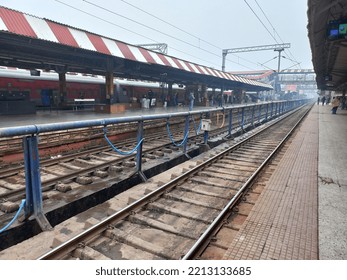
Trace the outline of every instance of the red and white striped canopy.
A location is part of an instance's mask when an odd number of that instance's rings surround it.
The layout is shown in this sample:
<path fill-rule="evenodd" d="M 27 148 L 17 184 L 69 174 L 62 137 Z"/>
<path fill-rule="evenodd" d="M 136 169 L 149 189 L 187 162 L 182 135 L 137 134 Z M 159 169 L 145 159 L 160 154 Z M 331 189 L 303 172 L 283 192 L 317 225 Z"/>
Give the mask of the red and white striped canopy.
<path fill-rule="evenodd" d="M 273 88 L 269 85 L 237 76 L 208 67 L 200 65 L 177 58 L 159 53 L 140 47 L 132 45 L 113 39 L 109 38 L 45 19 L 40 18 L 0 6 L 0 31 L 3 31 L 34 38 L 53 42 L 78 48 L 85 49 L 125 59 L 136 61 L 143 63 L 161 65 L 175 68 L 180 70 L 203 75 L 212 76 L 218 78 L 242 83 L 247 85 L 258 86 L 264 88 L 272 89 Z"/>

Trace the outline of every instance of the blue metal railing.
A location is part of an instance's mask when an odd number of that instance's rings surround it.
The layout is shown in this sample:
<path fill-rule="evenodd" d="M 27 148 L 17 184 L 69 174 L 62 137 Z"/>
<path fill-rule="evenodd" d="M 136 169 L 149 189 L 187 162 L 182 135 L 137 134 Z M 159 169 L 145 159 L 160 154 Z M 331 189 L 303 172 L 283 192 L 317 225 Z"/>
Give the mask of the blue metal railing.
<path fill-rule="evenodd" d="M 37 138 L 40 133 L 100 126 L 106 129 L 106 125 L 134 122 L 138 122 L 137 146 L 131 152 L 137 151 L 137 172 L 144 181 L 146 178 L 141 170 L 143 137 L 143 121 L 164 119 L 168 120 L 172 118 L 182 117 L 186 117 L 184 137 L 180 145 L 183 145 L 183 151 L 186 155 L 187 149 L 187 141 L 189 130 L 189 120 L 195 115 L 200 115 L 200 120 L 204 116 L 208 117 L 214 112 L 229 112 L 228 136 L 231 136 L 232 130 L 232 113 L 237 111 L 238 126 L 242 131 L 247 120 L 253 127 L 256 118 L 260 124 L 262 110 L 265 110 L 263 118 L 266 121 L 274 116 L 281 114 L 300 106 L 311 101 L 307 99 L 304 100 L 284 101 L 275 101 L 256 104 L 250 104 L 220 107 L 193 111 L 170 113 L 121 117 L 82 121 L 23 126 L 0 128 L 0 138 L 4 137 L 23 136 L 23 143 L 25 164 L 26 184 L 26 195 L 27 197 L 24 209 L 26 218 L 33 215 L 43 230 L 47 230 L 51 228 L 49 223 L 43 214 L 39 156 L 38 151 L 38 143 Z M 204 142 L 207 143 L 208 137 L 208 131 L 204 132 Z M 259 107 L 258 117 L 255 112 L 258 108 Z M 170 132 L 169 134 L 170 139 L 173 140 Z M 245 116 L 245 109 L 248 114 Z M 113 146 L 110 140 L 108 143 Z M 274 103 L 276 108 L 274 113 Z M 106 137 L 106 131 L 104 133 Z"/>

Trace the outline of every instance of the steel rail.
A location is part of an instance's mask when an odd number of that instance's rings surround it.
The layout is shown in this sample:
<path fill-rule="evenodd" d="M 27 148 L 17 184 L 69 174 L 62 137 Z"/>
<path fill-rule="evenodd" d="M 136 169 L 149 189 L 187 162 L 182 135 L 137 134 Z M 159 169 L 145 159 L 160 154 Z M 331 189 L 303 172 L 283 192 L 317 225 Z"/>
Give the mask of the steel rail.
<path fill-rule="evenodd" d="M 59 176 L 59 179 L 55 178 L 50 179 L 42 182 L 42 191 L 48 191 L 53 188 L 57 181 L 62 181 L 76 178 L 77 176 L 90 173 L 97 169 L 101 169 L 106 167 L 109 165 L 114 164 L 133 157 L 133 155 L 123 156 L 123 157 L 108 161 L 104 163 L 99 165 L 95 165 L 85 169 Z M 65 155 L 57 159 L 47 159 L 41 161 L 42 167 L 48 167 L 60 162 L 64 162 L 75 158 L 79 156 L 87 155 L 104 151 L 110 150 L 109 146 L 94 148 L 74 154 L 69 155 Z M 11 197 L 19 196 L 21 199 L 24 194 L 25 187 L 14 190 L 11 190 L 7 192 L 0 195 L 0 199 L 7 199 Z M 23 169 L 23 165 L 6 170 L 0 172 L 0 178 L 3 178 L 11 176 L 16 175 Z M 171 145 L 171 142 L 167 142 L 167 143 L 161 146 L 156 147 L 144 150 L 143 153 L 146 153 L 157 150 L 159 148 L 163 148 Z M 212 138 L 215 133 L 217 135 L 226 131 L 224 126 L 223 128 L 217 128 L 210 132 Z M 203 137 L 200 135 L 198 136 L 194 135 L 187 139 L 195 139 L 198 137 Z M 122 141 L 116 145 L 122 145 L 123 141 Z M 136 141 L 128 141 L 127 144 L 134 142 Z M 152 136 L 154 138 L 158 136 Z M 177 124 L 180 125 L 180 123 Z"/>
<path fill-rule="evenodd" d="M 105 230 L 105 227 L 120 221 L 133 213 L 137 210 L 156 198 L 159 197 L 164 193 L 173 188 L 178 184 L 188 179 L 192 175 L 193 175 L 205 167 L 216 161 L 231 151 L 242 145 L 274 125 L 293 114 L 296 110 L 291 112 L 274 121 L 269 127 L 264 127 L 254 134 L 244 139 L 202 163 L 201 163 L 153 191 L 136 201 L 91 227 L 85 231 L 80 233 L 69 240 L 59 245 L 50 251 L 39 257 L 38 260 L 61 259 L 69 253 L 73 251 L 78 244 L 87 242 Z"/>
<path fill-rule="evenodd" d="M 113 164 L 115 164 L 134 157 L 134 155 L 127 155 L 96 165 L 85 168 L 82 170 L 77 170 L 73 172 L 64 175 L 60 175 L 59 178 L 53 178 L 43 181 L 42 182 L 42 191 L 48 191 L 52 189 L 57 182 L 61 181 L 70 180 L 75 178 L 81 175 L 89 174 L 93 172 L 98 169 L 102 169 L 107 167 Z M 10 197 L 24 195 L 26 187 L 25 187 L 14 190 L 12 190 L 6 193 L 0 195 L 0 199 L 8 198 Z M 166 143 L 166 144 L 152 148 L 144 150 L 143 153 L 147 153 L 149 152 L 158 150 L 158 148 L 163 148 L 170 145 L 170 143 Z M 86 151 L 82 154 L 91 154 Z M 60 158 L 55 161 L 62 161 L 62 159 Z M 50 163 L 52 164 L 48 166 L 54 165 L 54 163 Z M 74 156 L 76 157 L 76 153 Z M 74 157 L 73 156 L 68 157 Z"/>
<path fill-rule="evenodd" d="M 182 259 L 185 260 L 189 260 L 193 259 L 201 253 L 206 248 L 207 244 L 211 238 L 211 236 L 215 234 L 219 226 L 223 221 L 230 211 L 231 208 L 235 206 L 243 196 L 245 192 L 251 185 L 254 180 L 275 155 L 288 139 L 307 114 L 311 110 L 312 106 L 311 106 L 286 135 L 283 139 L 257 169 L 251 176 L 242 186 L 239 191 L 238 191 L 215 219 L 212 223 L 200 237 Z"/>

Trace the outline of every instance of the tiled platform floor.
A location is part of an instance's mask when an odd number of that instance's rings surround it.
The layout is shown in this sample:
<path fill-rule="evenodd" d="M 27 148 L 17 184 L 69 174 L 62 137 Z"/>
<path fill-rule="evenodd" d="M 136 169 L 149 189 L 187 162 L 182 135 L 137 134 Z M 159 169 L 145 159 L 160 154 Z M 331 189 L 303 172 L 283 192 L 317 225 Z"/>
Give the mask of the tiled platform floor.
<path fill-rule="evenodd" d="M 315 106 L 301 125 L 298 132 L 263 191 L 254 207 L 224 256 L 224 259 L 246 259 L 250 260 L 269 259 L 291 260 L 318 259 L 318 154 L 319 134 L 318 107 Z"/>

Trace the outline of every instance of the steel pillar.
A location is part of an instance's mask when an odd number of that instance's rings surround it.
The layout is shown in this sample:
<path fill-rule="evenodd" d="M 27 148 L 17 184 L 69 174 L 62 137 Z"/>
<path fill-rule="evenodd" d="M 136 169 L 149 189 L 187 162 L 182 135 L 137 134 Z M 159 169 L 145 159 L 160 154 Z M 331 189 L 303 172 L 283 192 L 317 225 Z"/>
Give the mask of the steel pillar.
<path fill-rule="evenodd" d="M 255 104 L 252 108 L 252 115 L 251 124 L 254 129 L 254 122 L 255 108 Z"/>
<path fill-rule="evenodd" d="M 24 160 L 25 169 L 26 187 L 26 201 L 24 219 L 26 219 L 32 215 L 33 215 L 36 220 L 43 231 L 52 229 L 51 225 L 45 216 L 43 212 L 42 197 L 41 180 L 40 173 L 40 166 L 38 148 L 38 141 L 37 136 L 28 136 L 23 138 Z"/>
<path fill-rule="evenodd" d="M 190 115 L 186 116 L 185 126 L 184 137 L 185 141 L 184 142 L 183 149 L 183 153 L 188 157 L 189 157 L 187 153 L 187 145 L 189 133 L 189 116 Z"/>
<path fill-rule="evenodd" d="M 142 141 L 141 144 L 138 145 L 136 157 L 136 164 L 137 172 L 141 178 L 144 182 L 148 180 L 142 170 L 142 154 L 143 140 L 142 142 L 143 136 L 143 130 L 144 132 L 143 125 L 143 121 L 139 121 L 138 123 L 137 142 L 137 143 L 141 143 L 139 142 Z"/>
<path fill-rule="evenodd" d="M 259 107 L 258 118 L 258 124 L 260 124 L 261 114 L 262 106 L 260 103 Z"/>
<path fill-rule="evenodd" d="M 110 102 L 108 103 L 112 104 L 116 103 L 116 97 L 114 91 L 114 80 L 113 72 L 107 72 L 105 77 L 106 79 L 106 99 Z"/>
<path fill-rule="evenodd" d="M 58 74 L 59 78 L 59 103 L 60 105 L 67 101 L 67 94 L 66 77 L 66 73 L 64 72 Z"/>
<path fill-rule="evenodd" d="M 232 136 L 231 135 L 232 129 L 232 109 L 230 109 L 229 112 L 229 117 L 228 132 L 228 137 Z"/>
<path fill-rule="evenodd" d="M 244 131 L 244 125 L 245 111 L 244 109 L 246 108 L 242 107 L 242 114 L 241 125 L 241 129 L 243 133 Z"/>

